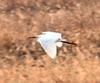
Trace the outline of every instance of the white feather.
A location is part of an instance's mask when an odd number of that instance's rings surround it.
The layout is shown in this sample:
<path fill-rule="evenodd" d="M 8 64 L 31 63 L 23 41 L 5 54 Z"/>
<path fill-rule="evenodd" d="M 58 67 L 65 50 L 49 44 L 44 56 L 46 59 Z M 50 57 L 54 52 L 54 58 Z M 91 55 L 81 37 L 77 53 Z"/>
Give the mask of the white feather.
<path fill-rule="evenodd" d="M 39 42 L 44 50 L 48 55 L 50 58 L 55 59 L 56 57 L 57 51 L 57 47 L 55 46 L 61 47 L 62 46 L 62 42 L 59 42 L 59 40 L 63 39 L 61 38 L 61 34 L 60 33 L 52 32 L 43 32 L 42 34 L 38 36 L 37 42 Z"/>

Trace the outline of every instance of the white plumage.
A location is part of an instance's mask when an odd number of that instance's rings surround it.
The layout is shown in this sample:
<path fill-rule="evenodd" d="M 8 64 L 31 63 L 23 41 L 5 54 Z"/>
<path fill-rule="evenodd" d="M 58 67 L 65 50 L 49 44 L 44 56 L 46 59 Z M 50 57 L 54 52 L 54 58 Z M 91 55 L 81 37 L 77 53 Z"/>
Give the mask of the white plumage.
<path fill-rule="evenodd" d="M 28 37 L 31 38 L 37 38 L 37 42 L 40 43 L 40 44 L 46 53 L 47 53 L 50 58 L 55 59 L 56 57 L 57 51 L 57 47 L 61 47 L 63 43 L 73 44 L 74 45 L 78 45 L 72 42 L 68 42 L 64 39 L 62 39 L 62 37 L 61 33 L 53 32 L 42 32 L 42 34 L 37 36 L 38 37 Z"/>
<path fill-rule="evenodd" d="M 55 59 L 56 58 L 57 50 L 57 46 L 60 47 L 62 46 L 62 42 L 59 41 L 63 38 L 61 38 L 61 34 L 60 33 L 52 32 L 43 32 L 42 34 L 38 36 L 37 42 L 39 42 L 43 48 L 50 58 Z"/>

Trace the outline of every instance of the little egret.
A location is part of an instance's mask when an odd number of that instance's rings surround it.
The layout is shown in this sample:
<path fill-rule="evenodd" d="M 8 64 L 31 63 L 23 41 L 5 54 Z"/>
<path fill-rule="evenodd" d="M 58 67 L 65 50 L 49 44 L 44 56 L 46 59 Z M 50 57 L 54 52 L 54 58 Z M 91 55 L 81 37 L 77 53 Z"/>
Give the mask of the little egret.
<path fill-rule="evenodd" d="M 41 46 L 50 58 L 55 59 L 56 57 L 57 51 L 57 47 L 62 47 L 63 42 L 64 43 L 71 44 L 76 46 L 77 44 L 72 42 L 68 42 L 64 39 L 62 39 L 61 33 L 55 32 L 42 32 L 42 34 L 37 36 L 38 37 L 27 37 L 30 38 L 37 38 L 37 42 L 40 43 Z"/>

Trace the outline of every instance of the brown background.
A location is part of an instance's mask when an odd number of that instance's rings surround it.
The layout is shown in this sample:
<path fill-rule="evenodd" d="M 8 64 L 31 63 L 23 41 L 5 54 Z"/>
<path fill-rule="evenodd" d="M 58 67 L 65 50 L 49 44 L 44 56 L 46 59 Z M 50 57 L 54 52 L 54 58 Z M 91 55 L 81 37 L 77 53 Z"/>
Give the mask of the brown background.
<path fill-rule="evenodd" d="M 0 83 L 100 83 L 100 0 L 0 0 Z M 76 42 L 78 45 L 77 47 L 69 45 L 64 44 L 63 48 L 58 49 L 58 52 L 56 60 L 51 60 L 36 42 L 36 40 L 34 39 L 27 39 L 27 37 L 37 35 L 44 31 L 54 31 L 62 33 L 62 36 L 70 41 Z"/>

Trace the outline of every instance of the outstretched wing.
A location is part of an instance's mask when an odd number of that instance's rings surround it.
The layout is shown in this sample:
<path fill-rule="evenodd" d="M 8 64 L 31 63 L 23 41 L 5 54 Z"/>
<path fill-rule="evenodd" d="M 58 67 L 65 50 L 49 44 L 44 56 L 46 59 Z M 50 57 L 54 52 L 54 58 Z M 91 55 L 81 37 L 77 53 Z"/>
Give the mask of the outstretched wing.
<path fill-rule="evenodd" d="M 49 36 L 48 38 L 38 38 L 38 40 L 37 40 L 41 45 L 44 50 L 48 55 L 50 58 L 55 59 L 56 57 L 56 52 L 57 50 L 55 42 L 50 39 L 49 40 Z"/>

